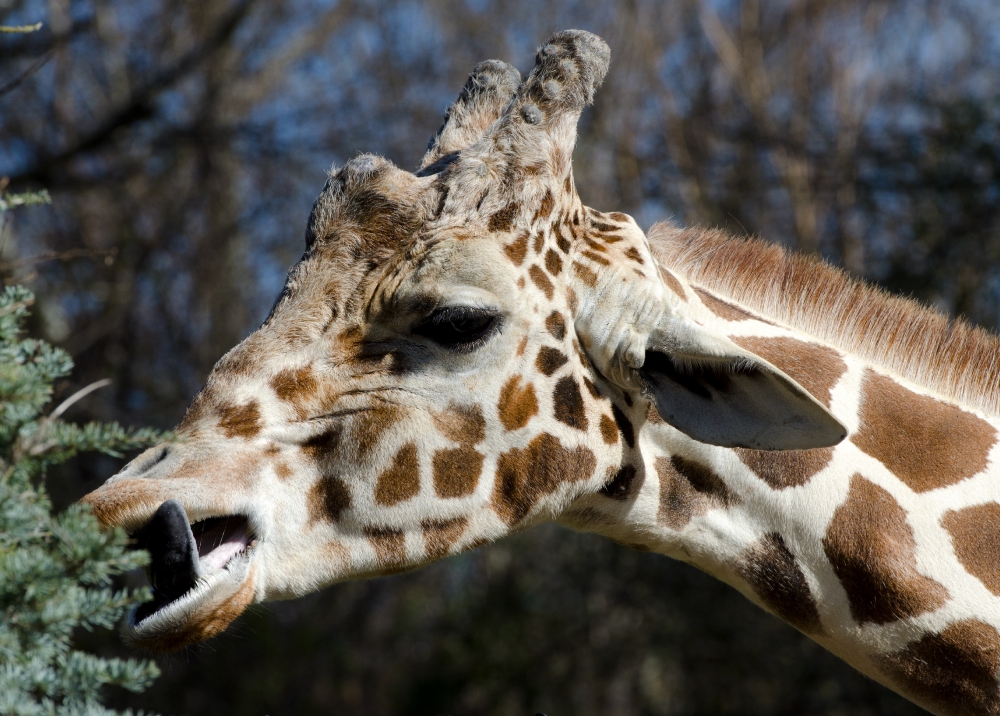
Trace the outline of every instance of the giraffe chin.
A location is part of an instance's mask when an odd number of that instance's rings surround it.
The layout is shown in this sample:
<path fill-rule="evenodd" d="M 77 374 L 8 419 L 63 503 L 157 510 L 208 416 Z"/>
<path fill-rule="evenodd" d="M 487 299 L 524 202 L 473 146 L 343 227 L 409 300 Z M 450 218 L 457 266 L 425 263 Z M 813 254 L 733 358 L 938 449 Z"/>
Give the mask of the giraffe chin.
<path fill-rule="evenodd" d="M 152 652 L 169 652 L 206 640 L 222 632 L 252 603 L 254 594 L 254 568 L 252 554 L 247 552 L 232 559 L 226 567 L 201 578 L 193 589 L 142 619 L 136 619 L 142 606 L 131 609 L 121 628 L 122 639 L 131 647 Z"/>

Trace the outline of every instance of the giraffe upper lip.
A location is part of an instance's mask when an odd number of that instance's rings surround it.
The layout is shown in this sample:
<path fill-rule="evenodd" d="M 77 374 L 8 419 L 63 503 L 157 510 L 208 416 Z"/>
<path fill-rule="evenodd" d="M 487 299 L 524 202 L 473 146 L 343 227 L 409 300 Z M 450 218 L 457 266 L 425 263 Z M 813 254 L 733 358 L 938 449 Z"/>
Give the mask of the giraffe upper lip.
<path fill-rule="evenodd" d="M 256 542 L 245 515 L 234 515 L 209 518 L 190 525 L 184 507 L 176 500 L 168 500 L 161 505 L 150 519 L 135 535 L 136 548 L 148 549 L 151 559 L 147 572 L 153 591 L 154 599 L 137 607 L 133 617 L 137 625 L 190 593 L 214 573 L 225 569 L 234 558 L 251 550 Z"/>

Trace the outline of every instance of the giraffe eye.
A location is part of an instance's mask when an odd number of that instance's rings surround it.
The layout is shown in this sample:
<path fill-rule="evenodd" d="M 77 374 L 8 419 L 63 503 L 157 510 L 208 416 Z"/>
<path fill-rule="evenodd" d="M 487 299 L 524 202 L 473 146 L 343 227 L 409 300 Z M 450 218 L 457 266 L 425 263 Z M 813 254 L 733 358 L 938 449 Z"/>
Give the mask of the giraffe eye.
<path fill-rule="evenodd" d="M 474 351 L 486 343 L 499 328 L 501 321 L 499 314 L 489 309 L 459 306 L 439 308 L 423 323 L 415 329 L 415 333 L 449 349 L 465 353 Z"/>

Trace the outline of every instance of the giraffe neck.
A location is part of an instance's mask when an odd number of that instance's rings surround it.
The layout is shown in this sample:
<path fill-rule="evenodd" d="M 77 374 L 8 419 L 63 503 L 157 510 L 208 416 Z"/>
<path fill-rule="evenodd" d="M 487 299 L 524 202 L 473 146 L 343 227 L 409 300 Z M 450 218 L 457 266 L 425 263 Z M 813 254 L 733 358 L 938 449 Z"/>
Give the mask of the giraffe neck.
<path fill-rule="evenodd" d="M 996 675 L 1000 669 L 1000 480 L 997 442 L 1000 420 L 900 376 L 875 363 L 736 303 L 724 296 L 664 271 L 665 282 L 694 308 L 704 323 L 719 327 L 740 344 L 784 370 L 824 403 L 850 430 L 849 438 L 834 448 L 780 452 L 722 448 L 696 442 L 660 420 L 654 409 L 635 417 L 642 468 L 623 472 L 599 494 L 576 501 L 561 519 L 570 527 L 601 533 L 623 543 L 686 561 L 726 582 L 869 675 L 937 713 L 998 713 L 1000 697 Z"/>

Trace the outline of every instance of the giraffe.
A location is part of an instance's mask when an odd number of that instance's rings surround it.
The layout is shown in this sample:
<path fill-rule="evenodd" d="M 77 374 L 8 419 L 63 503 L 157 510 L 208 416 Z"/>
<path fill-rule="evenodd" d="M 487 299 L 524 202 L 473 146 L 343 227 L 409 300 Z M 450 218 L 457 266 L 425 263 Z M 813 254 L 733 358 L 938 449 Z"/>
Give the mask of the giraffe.
<path fill-rule="evenodd" d="M 568 30 L 548 39 L 526 79 L 502 61 L 477 65 L 414 174 L 366 154 L 332 172 L 308 219 L 306 249 L 263 325 L 218 362 L 177 429 L 179 440 L 148 450 L 84 499 L 104 526 L 125 528 L 150 552 L 154 600 L 132 611 L 122 628 L 126 642 L 156 652 L 212 638 L 254 602 L 298 597 L 339 581 L 395 573 L 469 550 L 548 520 L 685 561 L 723 580 L 868 675 L 936 714 L 1000 713 L 1000 491 L 996 486 L 1000 403 L 1000 345 L 995 337 L 853 281 L 833 268 L 757 241 L 661 223 L 645 235 L 630 216 L 586 208 L 576 192 L 571 166 L 577 121 L 606 73 L 611 53 L 600 37 Z"/>

